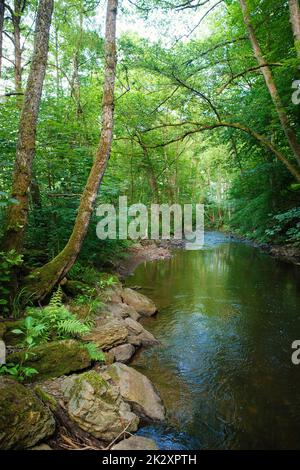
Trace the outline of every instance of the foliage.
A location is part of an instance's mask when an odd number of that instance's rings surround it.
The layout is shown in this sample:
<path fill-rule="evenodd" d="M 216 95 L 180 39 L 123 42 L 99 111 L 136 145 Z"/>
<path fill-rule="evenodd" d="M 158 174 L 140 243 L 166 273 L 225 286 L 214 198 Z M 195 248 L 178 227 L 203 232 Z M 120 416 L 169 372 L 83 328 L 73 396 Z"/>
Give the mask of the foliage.
<path fill-rule="evenodd" d="M 14 250 L 10 250 L 9 252 L 0 252 L 0 310 L 4 315 L 8 315 L 10 312 L 11 303 L 10 294 L 10 284 L 12 280 L 12 275 L 14 268 L 20 266 L 23 262 L 23 257 Z"/>
<path fill-rule="evenodd" d="M 270 238 L 275 238 L 278 242 L 283 241 L 287 241 L 291 243 L 298 244 L 300 243 L 300 207 L 296 207 L 289 210 L 278 214 L 273 216 L 272 220 L 273 224 L 271 228 L 266 230 L 266 235 Z"/>
<path fill-rule="evenodd" d="M 48 306 L 41 308 L 27 308 L 27 315 L 19 329 L 12 330 L 14 333 L 22 337 L 22 344 L 28 347 L 32 347 L 44 342 L 56 339 L 60 339 L 77 338 L 89 332 L 90 330 L 90 325 L 79 320 L 62 304 L 62 290 L 60 286 L 53 295 Z"/>
<path fill-rule="evenodd" d="M 83 347 L 87 350 L 92 361 L 105 361 L 105 355 L 102 350 L 97 347 L 97 345 L 93 342 L 89 342 L 87 343 L 83 343 Z"/>
<path fill-rule="evenodd" d="M 20 364 L 13 364 L 7 363 L 9 364 L 1 365 L 0 368 L 0 375 L 5 375 L 10 376 L 14 378 L 20 382 L 23 382 L 24 380 L 29 378 L 38 373 L 39 372 L 35 369 L 30 367 L 23 366 Z"/>

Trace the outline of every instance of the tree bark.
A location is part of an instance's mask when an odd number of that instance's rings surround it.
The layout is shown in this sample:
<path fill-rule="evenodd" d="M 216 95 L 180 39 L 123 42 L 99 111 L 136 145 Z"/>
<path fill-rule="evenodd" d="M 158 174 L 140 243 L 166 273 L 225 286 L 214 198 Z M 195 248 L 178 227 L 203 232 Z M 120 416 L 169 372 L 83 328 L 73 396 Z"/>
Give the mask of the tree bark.
<path fill-rule="evenodd" d="M 99 145 L 96 154 L 86 185 L 81 198 L 77 216 L 72 233 L 64 249 L 52 260 L 42 267 L 37 269 L 29 276 L 27 289 L 33 294 L 34 299 L 43 299 L 53 288 L 58 283 L 64 278 L 73 265 L 77 258 L 88 229 L 91 216 L 94 209 L 96 198 L 110 155 L 113 136 L 114 112 L 114 94 L 117 58 L 116 53 L 116 24 L 118 4 L 118 0 L 108 0 L 106 19 L 105 46 L 105 64 L 103 94 L 102 109 L 102 127 Z"/>
<path fill-rule="evenodd" d="M 12 188 L 12 197 L 16 199 L 19 203 L 9 206 L 7 220 L 7 226 L 4 238 L 4 245 L 7 250 L 14 249 L 20 253 L 23 248 L 25 230 L 28 220 L 29 196 L 29 189 L 32 177 L 32 164 L 35 152 L 36 132 L 38 115 L 48 55 L 49 33 L 53 9 L 53 0 L 40 0 L 37 15 L 33 54 L 19 125 L 18 138 Z"/>
<path fill-rule="evenodd" d="M 297 56 L 300 61 L 300 14 L 299 1 L 297 0 L 289 0 L 290 18 L 290 20 L 292 27 L 294 38 L 294 42 L 297 55 Z"/>
<path fill-rule="evenodd" d="M 13 28 L 14 46 L 15 57 L 14 64 L 15 91 L 17 94 L 17 103 L 20 108 L 22 105 L 22 54 L 21 43 L 21 32 L 20 28 L 21 22 L 22 7 L 21 0 L 14 0 L 14 9 L 12 17 Z"/>
<path fill-rule="evenodd" d="M 78 118 L 81 117 L 83 111 L 81 104 L 81 88 L 79 70 L 79 65 L 81 45 L 82 41 L 83 29 L 83 14 L 80 10 L 79 27 L 79 33 L 77 43 L 74 50 L 73 55 L 73 73 L 71 81 L 71 95 L 74 99 L 76 106 L 76 113 Z"/>
<path fill-rule="evenodd" d="M 247 0 L 239 0 L 241 7 L 245 24 L 247 28 L 251 44 L 258 63 L 261 67 L 261 71 L 264 77 L 266 85 L 272 99 L 281 123 L 282 128 L 287 138 L 290 147 L 300 167 L 300 146 L 298 142 L 296 134 L 290 124 L 289 119 L 282 102 L 277 89 L 270 67 L 268 66 L 266 62 L 259 44 L 251 21 Z"/>
<path fill-rule="evenodd" d="M 4 0 L 0 0 L 0 77 L 1 79 L 2 67 L 2 63 L 3 45 L 3 33 L 4 17 L 4 13 L 5 9 Z"/>

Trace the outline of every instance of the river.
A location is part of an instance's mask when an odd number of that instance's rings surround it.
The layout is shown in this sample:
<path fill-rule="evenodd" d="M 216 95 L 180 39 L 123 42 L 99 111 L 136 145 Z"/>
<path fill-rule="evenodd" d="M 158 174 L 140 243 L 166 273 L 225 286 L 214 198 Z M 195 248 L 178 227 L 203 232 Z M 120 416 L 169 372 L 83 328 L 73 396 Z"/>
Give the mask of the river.
<path fill-rule="evenodd" d="M 300 366 L 293 365 L 291 360 L 293 340 L 300 339 L 300 269 L 296 267 L 274 259 L 249 244 L 240 242 L 217 232 L 207 232 L 203 248 L 195 251 L 176 250 L 172 259 L 144 263 L 138 266 L 133 275 L 126 280 L 127 286 L 141 286 L 141 292 L 152 298 L 159 308 L 159 313 L 154 317 L 143 321 L 144 326 L 160 340 L 162 344 L 140 351 L 131 364 L 151 379 L 163 398 L 167 411 L 167 421 L 163 424 L 145 425 L 138 434 L 153 438 L 161 449 L 300 449 Z"/>

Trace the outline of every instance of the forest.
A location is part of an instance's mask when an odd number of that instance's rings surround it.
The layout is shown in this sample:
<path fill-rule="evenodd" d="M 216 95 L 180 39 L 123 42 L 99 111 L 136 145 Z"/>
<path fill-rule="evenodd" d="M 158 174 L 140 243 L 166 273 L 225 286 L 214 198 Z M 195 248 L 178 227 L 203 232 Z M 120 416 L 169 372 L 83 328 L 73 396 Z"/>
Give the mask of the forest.
<path fill-rule="evenodd" d="M 9 400 L 12 379 L 24 402 L 31 389 L 26 384 L 38 382 L 35 391 L 40 422 L 43 426 L 27 422 L 33 429 L 30 435 L 24 431 L 22 423 L 14 424 L 13 431 L 0 432 L 0 449 L 25 449 L 45 441 L 54 449 L 109 448 L 138 429 L 140 404 L 129 409 L 130 397 L 118 396 L 98 378 L 102 366 L 118 384 L 122 393 L 123 369 L 139 347 L 155 344 L 160 332 L 152 330 L 150 318 L 165 304 L 149 286 L 166 283 L 171 290 L 176 283 L 169 272 L 138 270 L 132 281 L 123 280 L 133 272 L 132 257 L 139 263 L 159 259 L 174 270 L 196 269 L 203 282 L 209 283 L 209 274 L 200 273 L 190 257 L 184 261 L 179 253 L 172 264 L 172 242 L 131 241 L 123 238 L 99 240 L 96 235 L 97 218 L 96 209 L 100 204 L 118 204 L 119 196 L 127 196 L 129 204 L 203 204 L 206 232 L 238 241 L 239 257 L 247 256 L 242 250 L 260 248 L 294 264 L 291 270 L 300 264 L 300 8 L 297 0 L 0 0 L 0 339 L 0 389 L 5 400 Z M 67 386 L 69 395 L 65 410 L 56 396 L 39 382 L 87 369 Z M 85 380 L 94 388 L 94 411 L 86 414 L 74 411 L 75 393 Z M 158 421 L 164 421 L 166 391 L 159 390 L 165 404 L 159 398 L 141 416 Z M 273 285 L 282 275 L 282 296 L 296 286 L 299 272 L 283 274 L 283 267 Z M 101 408 L 109 400 L 117 401 L 118 412 L 102 427 Z M 277 273 L 278 260 L 267 256 L 266 265 L 248 256 L 259 271 Z M 232 448 L 258 448 L 257 440 L 236 440 L 221 446 Z M 286 448 L 295 445 L 292 440 L 274 437 L 274 441 L 262 443 L 263 447 Z M 0 414 L 6 427 L 18 413 L 16 409 L 3 412 L 0 399 Z M 286 307 L 295 315 L 300 304 L 296 289 Z M 234 254 L 219 252 L 219 263 L 234 264 Z M 146 431 L 140 446 L 154 445 Z M 138 373 L 148 373 L 143 360 L 137 364 Z M 290 436 L 297 425 L 287 423 L 286 436 Z M 249 284 L 260 285 L 251 270 Z M 213 437 L 203 448 L 216 447 Z M 246 436 L 251 435 L 248 417 L 243 417 L 248 426 Z M 287 334 L 289 344 L 297 338 Z M 103 311 L 111 313 L 104 322 Z M 295 318 L 295 335 L 299 328 Z M 62 365 L 53 371 L 54 363 Z"/>

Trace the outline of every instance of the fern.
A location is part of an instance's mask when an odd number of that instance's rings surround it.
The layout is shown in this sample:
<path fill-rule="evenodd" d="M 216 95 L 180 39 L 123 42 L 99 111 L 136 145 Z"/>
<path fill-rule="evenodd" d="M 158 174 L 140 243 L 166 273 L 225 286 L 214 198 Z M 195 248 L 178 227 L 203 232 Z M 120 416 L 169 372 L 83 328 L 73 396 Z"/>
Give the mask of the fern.
<path fill-rule="evenodd" d="M 62 302 L 62 297 L 63 293 L 60 286 L 52 296 L 49 305 L 43 308 L 31 308 L 27 309 L 27 314 L 29 314 L 19 329 L 14 331 L 17 334 L 21 334 L 24 338 L 23 343 L 27 344 L 31 347 L 43 342 L 55 339 L 61 339 L 76 338 L 88 333 L 91 329 L 91 323 L 81 321 L 72 314 Z"/>
<path fill-rule="evenodd" d="M 50 309 L 56 309 L 60 308 L 63 304 L 62 302 L 63 292 L 61 287 L 60 284 L 56 292 L 55 291 L 51 297 L 48 307 Z"/>
<path fill-rule="evenodd" d="M 83 346 L 88 352 L 91 360 L 98 361 L 104 361 L 105 359 L 105 355 L 102 350 L 98 348 L 96 344 L 94 342 L 90 342 L 88 343 L 84 343 Z"/>
<path fill-rule="evenodd" d="M 89 332 L 91 330 L 88 326 L 77 319 L 71 314 L 70 313 L 70 317 L 64 319 L 57 322 L 57 329 L 58 333 L 62 336 L 70 337 L 80 336 Z"/>

